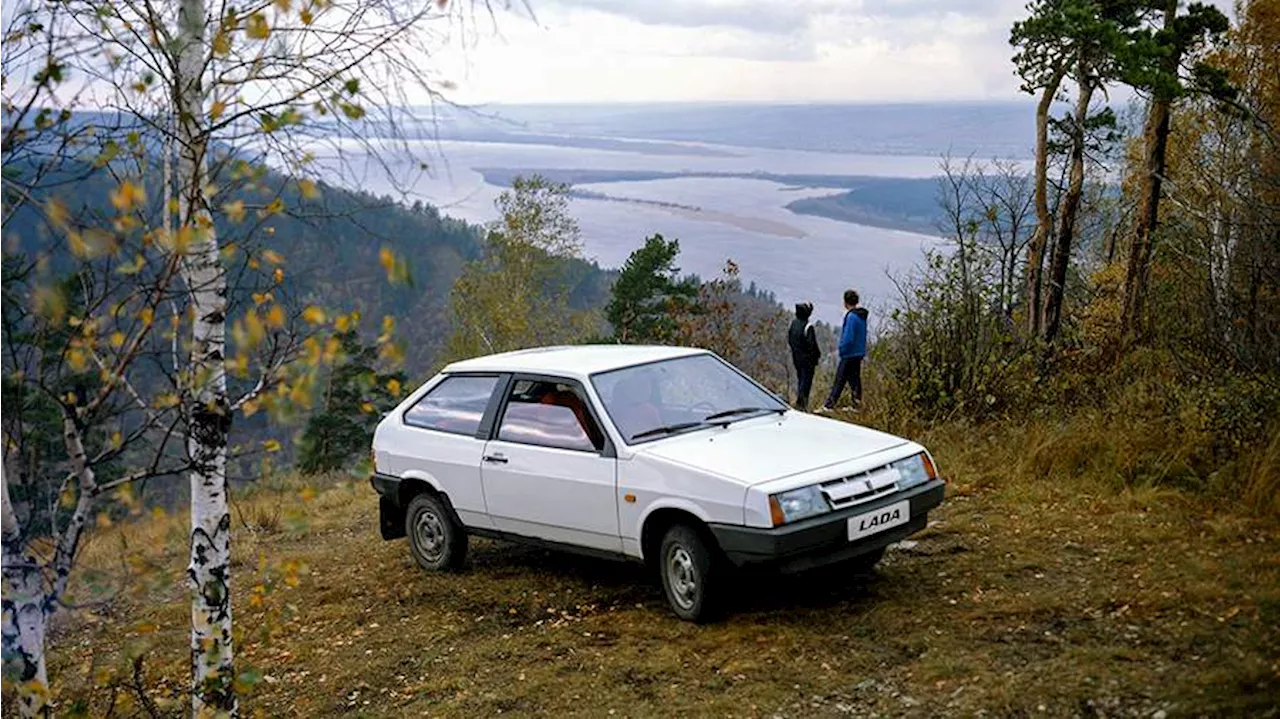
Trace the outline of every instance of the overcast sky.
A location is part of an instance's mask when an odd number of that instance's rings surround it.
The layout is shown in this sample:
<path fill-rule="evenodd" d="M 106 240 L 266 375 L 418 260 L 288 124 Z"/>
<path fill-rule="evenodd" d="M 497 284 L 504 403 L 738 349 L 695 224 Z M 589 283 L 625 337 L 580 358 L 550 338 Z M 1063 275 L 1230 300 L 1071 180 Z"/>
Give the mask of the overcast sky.
<path fill-rule="evenodd" d="M 452 52 L 445 63 L 465 102 L 726 101 L 851 101 L 1006 100 L 1018 97 L 1007 40 L 1011 23 L 1024 15 L 1024 0 L 531 0 L 533 20 L 525 10 L 497 14 L 495 34 L 486 18 L 470 38 L 465 52 Z"/>

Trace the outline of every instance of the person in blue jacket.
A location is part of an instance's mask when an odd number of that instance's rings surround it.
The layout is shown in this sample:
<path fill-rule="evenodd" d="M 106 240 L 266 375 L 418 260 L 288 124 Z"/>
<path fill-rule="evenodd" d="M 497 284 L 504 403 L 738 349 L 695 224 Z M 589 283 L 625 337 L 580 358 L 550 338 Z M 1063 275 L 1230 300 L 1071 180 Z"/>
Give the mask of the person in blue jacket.
<path fill-rule="evenodd" d="M 846 313 L 844 317 L 838 348 L 839 361 L 833 386 L 823 408 L 824 412 L 832 410 L 842 395 L 846 384 L 850 386 L 855 409 L 860 405 L 862 397 L 861 364 L 866 352 L 867 322 L 868 311 L 859 306 L 860 297 L 854 289 L 845 290 L 843 298 Z"/>

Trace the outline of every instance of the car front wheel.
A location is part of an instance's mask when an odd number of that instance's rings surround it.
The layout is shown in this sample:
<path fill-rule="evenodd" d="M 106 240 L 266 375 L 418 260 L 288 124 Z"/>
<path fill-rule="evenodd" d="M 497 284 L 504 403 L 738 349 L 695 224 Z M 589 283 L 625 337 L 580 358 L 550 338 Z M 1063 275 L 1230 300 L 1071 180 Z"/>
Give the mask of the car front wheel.
<path fill-rule="evenodd" d="M 413 557 L 422 568 L 432 571 L 453 570 L 461 567 L 465 559 L 468 545 L 466 532 L 454 519 L 452 514 L 441 499 L 431 494 L 423 493 L 415 496 L 409 504 L 406 513 L 406 531 Z"/>
<path fill-rule="evenodd" d="M 677 616 L 687 621 L 702 622 L 715 618 L 719 609 L 718 596 L 718 583 L 720 579 L 715 556 L 712 549 L 697 531 L 686 525 L 680 524 L 672 527 L 666 532 L 661 543 L 659 561 L 662 584 L 668 602 Z"/>

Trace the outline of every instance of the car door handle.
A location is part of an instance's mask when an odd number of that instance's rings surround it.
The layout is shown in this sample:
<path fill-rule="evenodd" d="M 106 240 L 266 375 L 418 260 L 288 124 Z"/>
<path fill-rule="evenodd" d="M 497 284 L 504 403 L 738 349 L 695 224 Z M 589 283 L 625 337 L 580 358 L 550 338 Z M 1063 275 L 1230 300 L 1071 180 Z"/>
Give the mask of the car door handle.
<path fill-rule="evenodd" d="M 505 464 L 509 461 L 505 456 L 499 455 L 486 455 L 483 457 L 483 461 L 491 463 Z"/>

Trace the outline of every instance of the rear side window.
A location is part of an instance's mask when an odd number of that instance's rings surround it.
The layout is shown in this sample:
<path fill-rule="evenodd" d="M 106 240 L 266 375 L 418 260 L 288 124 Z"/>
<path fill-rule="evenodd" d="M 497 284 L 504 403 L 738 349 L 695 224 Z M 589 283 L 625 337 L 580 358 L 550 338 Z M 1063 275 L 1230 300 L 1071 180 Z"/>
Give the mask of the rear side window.
<path fill-rule="evenodd" d="M 466 435 L 476 435 L 498 380 L 496 376 L 451 376 L 442 381 L 405 412 L 403 420 L 408 425 L 420 428 Z"/>

